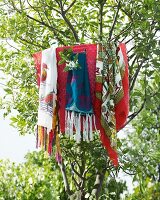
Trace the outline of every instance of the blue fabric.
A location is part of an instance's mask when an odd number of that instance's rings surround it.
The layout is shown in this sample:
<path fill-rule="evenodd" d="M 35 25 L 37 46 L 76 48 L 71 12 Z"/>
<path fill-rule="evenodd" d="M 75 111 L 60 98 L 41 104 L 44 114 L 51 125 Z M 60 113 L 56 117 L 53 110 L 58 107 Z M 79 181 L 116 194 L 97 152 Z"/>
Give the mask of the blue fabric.
<path fill-rule="evenodd" d="M 74 69 L 69 71 L 68 73 L 66 89 L 66 110 L 68 110 L 78 112 L 83 114 L 92 113 L 93 113 L 91 97 L 90 90 L 90 84 L 89 80 L 87 64 L 86 59 L 86 54 L 85 52 L 83 53 L 79 53 L 78 56 L 78 62 L 80 66 L 80 68 Z M 71 59 L 73 60 L 75 54 L 73 54 Z"/>

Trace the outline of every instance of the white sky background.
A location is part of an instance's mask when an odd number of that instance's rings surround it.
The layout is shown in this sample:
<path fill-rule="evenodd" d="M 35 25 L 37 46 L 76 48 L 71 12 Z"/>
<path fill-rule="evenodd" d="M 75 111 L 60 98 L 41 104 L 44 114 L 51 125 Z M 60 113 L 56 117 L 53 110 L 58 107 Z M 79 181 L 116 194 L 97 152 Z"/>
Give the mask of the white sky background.
<path fill-rule="evenodd" d="M 25 161 L 24 156 L 29 152 L 36 150 L 36 139 L 34 135 L 31 135 L 27 134 L 24 136 L 20 136 L 17 130 L 11 126 L 8 124 L 10 124 L 10 120 L 7 118 L 4 119 L 3 116 L 3 110 L 0 110 L 0 159 L 8 159 L 14 162 L 15 162 L 19 163 Z M 3 89 L 3 85 L 0 84 L 0 96 L 3 97 L 4 93 Z M 2 77 L 2 73 L 0 71 L 0 78 Z M 2 80 L 0 80 L 0 83 L 2 83 Z"/>

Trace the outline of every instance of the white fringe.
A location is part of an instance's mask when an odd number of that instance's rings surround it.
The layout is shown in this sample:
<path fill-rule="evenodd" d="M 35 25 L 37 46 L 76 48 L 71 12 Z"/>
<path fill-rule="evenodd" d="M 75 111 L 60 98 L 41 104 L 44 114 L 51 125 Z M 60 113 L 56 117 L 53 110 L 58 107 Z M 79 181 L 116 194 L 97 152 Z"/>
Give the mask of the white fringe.
<path fill-rule="evenodd" d="M 96 129 L 95 120 L 95 116 L 92 114 L 86 114 L 85 116 L 80 113 L 77 113 L 73 111 L 65 111 L 65 131 L 66 135 L 68 135 L 71 139 L 74 138 L 78 144 L 79 143 L 80 143 L 82 139 L 82 141 L 86 141 L 88 142 L 93 140 L 93 131 L 92 126 L 93 124 Z M 83 130 L 83 133 L 81 136 L 81 130 Z M 74 128 L 75 130 L 75 136 L 74 133 Z M 81 123 L 82 120 L 82 125 Z M 83 129 L 82 128 L 83 126 Z M 82 137 L 84 138 L 81 138 Z"/>
<path fill-rule="evenodd" d="M 92 119 L 94 116 L 93 115 L 89 115 L 89 140 L 92 141 L 93 141 L 93 137 L 92 126 Z"/>
<path fill-rule="evenodd" d="M 76 114 L 75 121 L 75 125 L 74 123 L 75 127 L 76 133 L 75 135 L 75 139 L 77 143 L 80 143 L 81 139 L 81 114 L 79 113 L 80 114 Z"/>
<path fill-rule="evenodd" d="M 85 118 L 86 117 L 82 116 L 83 126 L 83 131 L 82 138 L 83 136 L 83 141 L 86 141 L 87 134 L 86 129 L 86 123 Z"/>

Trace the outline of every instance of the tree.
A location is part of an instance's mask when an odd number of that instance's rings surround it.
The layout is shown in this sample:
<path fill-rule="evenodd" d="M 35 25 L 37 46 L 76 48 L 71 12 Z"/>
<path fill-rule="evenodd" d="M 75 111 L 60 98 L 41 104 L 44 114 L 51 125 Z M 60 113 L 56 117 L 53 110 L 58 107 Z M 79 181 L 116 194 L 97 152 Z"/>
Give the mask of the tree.
<path fill-rule="evenodd" d="M 51 160 L 46 153 L 42 152 L 36 152 L 30 153 L 26 155 L 26 163 L 16 164 L 11 162 L 7 160 L 5 161 L 0 160 L 0 178 L 1 176 L 0 183 L 0 198 L 3 199 L 13 200 L 14 199 L 18 200 L 37 199 L 41 199 L 45 200 L 52 199 L 65 199 L 67 198 L 63 190 L 64 188 L 60 186 L 59 182 L 63 183 L 62 182 L 61 178 L 59 173 L 57 173 L 58 167 L 53 159 Z"/>
<path fill-rule="evenodd" d="M 120 156 L 120 166 L 116 171 L 109 161 L 107 156 L 97 139 L 91 144 L 82 143 L 79 145 L 66 141 L 66 137 L 62 138 L 63 150 L 65 161 L 61 169 L 63 176 L 66 191 L 70 197 L 82 199 L 87 198 L 98 198 L 101 193 L 105 193 L 105 184 L 110 176 L 114 177 L 117 171 L 121 169 L 127 173 L 133 174 L 134 178 L 141 184 L 146 177 L 151 177 L 154 181 L 156 174 L 156 167 L 160 157 L 158 149 L 158 145 L 160 141 L 159 132 L 159 115 L 158 111 L 160 107 L 159 102 L 159 61 L 158 56 L 160 52 L 158 37 L 159 39 L 160 5 L 158 0 L 115 1 L 105 0 L 54 0 L 56 1 L 48 0 L 25 1 L 17 0 L 1 0 L 1 17 L 0 22 L 1 28 L 0 37 L 2 40 L 0 51 L 1 61 L 0 68 L 6 76 L 6 85 L 4 88 L 6 94 L 0 106 L 5 110 L 5 115 L 11 114 L 12 109 L 17 110 L 17 115 L 11 118 L 12 124 L 18 129 L 21 134 L 32 133 L 36 122 L 38 95 L 38 91 L 36 86 L 35 73 L 31 57 L 32 53 L 49 47 L 53 42 L 58 41 L 59 45 L 68 45 L 78 43 L 92 43 L 104 40 L 124 41 L 128 45 L 129 67 L 130 93 L 130 113 L 126 125 L 130 123 L 135 130 L 125 139 L 118 142 L 118 149 Z M 10 40 L 12 40 L 16 43 L 16 47 L 11 47 Z M 6 43 L 10 46 L 9 51 L 6 47 Z M 102 158 L 97 163 L 98 157 Z M 75 185 L 72 186 L 71 179 Z M 128 132 L 131 127 L 129 125 Z"/>

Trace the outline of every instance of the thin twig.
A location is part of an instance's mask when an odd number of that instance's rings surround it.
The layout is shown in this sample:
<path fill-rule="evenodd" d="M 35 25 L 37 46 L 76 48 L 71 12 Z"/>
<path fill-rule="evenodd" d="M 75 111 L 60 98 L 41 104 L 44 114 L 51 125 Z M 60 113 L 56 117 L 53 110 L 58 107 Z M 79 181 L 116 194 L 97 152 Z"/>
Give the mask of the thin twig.
<path fill-rule="evenodd" d="M 128 54 L 137 46 L 133 46 L 128 52 L 127 50 L 127 54 Z"/>
<path fill-rule="evenodd" d="M 27 14 L 26 13 L 26 17 L 44 26 L 45 26 L 51 30 L 57 31 L 58 32 L 63 35 L 66 33 L 62 31 L 61 31 L 54 27 L 49 25 L 42 21 L 40 21 L 37 19 L 36 19 L 33 17 Z M 13 7 L 18 13 L 22 14 L 24 12 L 20 10 L 15 6 L 15 5 L 13 1 L 11 1 Z"/>
<path fill-rule="evenodd" d="M 132 75 L 134 65 L 138 58 L 134 53 L 135 58 L 134 59 L 129 67 L 129 74 L 130 78 L 129 83 L 131 84 L 132 79 L 131 75 Z M 130 58 L 129 59 L 130 61 Z"/>
<path fill-rule="evenodd" d="M 135 83 L 137 79 L 139 73 L 143 65 L 143 64 L 146 60 L 145 58 L 144 61 L 143 59 L 139 65 L 138 63 L 138 67 L 134 75 L 133 74 L 133 78 L 131 78 L 130 88 L 130 92 L 133 90 Z"/>
<path fill-rule="evenodd" d="M 127 31 L 131 28 L 132 24 L 132 22 L 128 27 L 123 30 L 117 35 L 111 39 L 111 41 L 114 40 Z M 121 42 L 126 38 L 127 37 L 125 37 Z M 125 41 L 125 43 L 126 43 L 126 42 Z"/>
<path fill-rule="evenodd" d="M 8 85 L 1 83 L 0 84 L 1 85 L 6 87 Z"/>
<path fill-rule="evenodd" d="M 11 47 L 20 52 L 20 50 L 9 43 L 7 39 L 6 38 L 6 43 Z"/>
<path fill-rule="evenodd" d="M 70 9 L 71 9 L 76 2 L 76 0 L 73 0 L 73 1 L 69 6 L 64 12 L 66 14 L 69 10 Z"/>
<path fill-rule="evenodd" d="M 110 40 L 111 39 L 114 28 L 117 21 L 119 11 L 120 7 L 120 4 L 121 0 L 118 1 L 117 9 L 114 19 L 112 26 L 109 33 L 109 42 Z"/>
<path fill-rule="evenodd" d="M 106 3 L 102 1 L 101 3 L 100 1 L 99 10 L 99 39 L 101 43 L 103 36 L 103 13 L 104 3 Z"/>
<path fill-rule="evenodd" d="M 139 110 L 135 112 L 127 118 L 129 118 L 129 119 L 123 126 L 121 129 L 123 128 L 133 120 L 143 109 L 145 105 L 146 101 L 146 98 L 144 98 L 144 100 Z"/>
<path fill-rule="evenodd" d="M 53 32 L 57 40 L 63 45 L 65 45 L 65 44 L 61 38 L 61 37 L 58 36 L 57 31 L 52 30 L 54 31 Z M 46 13 L 46 10 L 44 6 L 43 5 L 44 15 L 47 21 L 50 26 L 54 26 L 51 24 L 51 22 Z"/>
<path fill-rule="evenodd" d="M 136 174 L 136 171 L 135 173 L 131 173 L 124 170 L 122 166 L 119 166 L 120 170 L 121 168 L 123 172 L 127 174 L 132 176 Z"/>
<path fill-rule="evenodd" d="M 18 37 L 18 39 L 25 42 L 34 46 L 41 47 L 39 48 L 45 49 L 46 47 L 47 46 L 43 46 L 38 44 L 33 43 L 33 41 L 29 41 L 21 37 Z"/>

